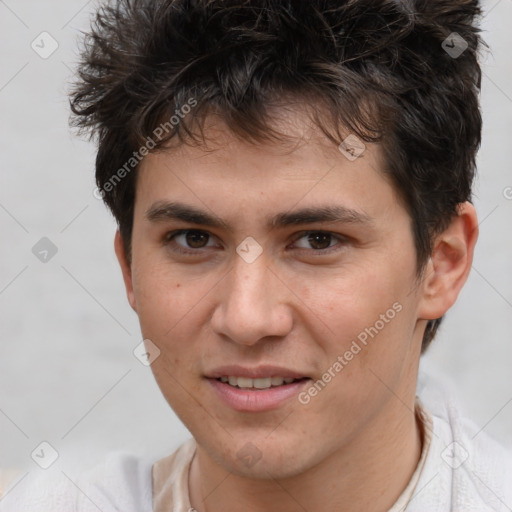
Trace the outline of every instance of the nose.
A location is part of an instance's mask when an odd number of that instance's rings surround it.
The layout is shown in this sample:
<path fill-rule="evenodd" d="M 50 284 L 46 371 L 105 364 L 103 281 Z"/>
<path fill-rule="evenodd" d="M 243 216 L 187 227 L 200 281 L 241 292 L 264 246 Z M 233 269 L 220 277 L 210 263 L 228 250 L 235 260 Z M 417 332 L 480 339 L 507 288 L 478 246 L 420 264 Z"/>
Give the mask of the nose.
<path fill-rule="evenodd" d="M 248 346 L 256 344 L 259 340 L 269 337 L 285 337 L 290 331 L 293 324 L 292 314 L 287 300 L 292 294 L 273 269 L 269 267 L 267 259 L 262 254 L 256 261 L 249 263 L 236 256 L 233 268 L 222 282 L 220 293 L 221 299 L 218 304 L 211 319 L 212 329 L 219 335 L 239 344 Z"/>

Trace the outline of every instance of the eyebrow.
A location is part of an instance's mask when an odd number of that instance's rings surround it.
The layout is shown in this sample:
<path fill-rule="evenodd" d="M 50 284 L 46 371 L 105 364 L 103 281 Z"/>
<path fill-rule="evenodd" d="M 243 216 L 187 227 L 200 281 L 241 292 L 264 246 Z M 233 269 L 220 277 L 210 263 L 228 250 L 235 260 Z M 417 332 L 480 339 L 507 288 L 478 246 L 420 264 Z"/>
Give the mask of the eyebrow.
<path fill-rule="evenodd" d="M 318 207 L 309 207 L 294 211 L 278 213 L 272 217 L 267 217 L 267 228 L 272 229 L 313 223 L 332 222 L 354 224 L 371 224 L 373 219 L 364 212 L 338 205 L 327 205 Z M 145 215 L 147 220 L 154 222 L 173 220 L 178 220 L 188 223 L 233 231 L 232 226 L 219 217 L 208 212 L 180 202 L 157 201 L 147 210 Z"/>

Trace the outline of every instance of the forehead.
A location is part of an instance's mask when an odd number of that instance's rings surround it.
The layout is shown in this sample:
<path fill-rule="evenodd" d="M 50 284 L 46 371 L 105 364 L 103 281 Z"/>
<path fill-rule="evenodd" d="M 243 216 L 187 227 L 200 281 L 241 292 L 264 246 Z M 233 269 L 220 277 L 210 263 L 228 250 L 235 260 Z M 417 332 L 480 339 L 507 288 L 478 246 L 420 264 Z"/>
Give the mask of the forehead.
<path fill-rule="evenodd" d="M 228 157 L 235 164 L 238 155 L 243 149 L 245 159 L 251 151 L 266 160 L 279 157 L 283 164 L 288 156 L 297 168 L 297 161 L 320 163 L 320 159 L 333 164 L 340 161 L 340 154 L 351 160 L 357 159 L 376 168 L 382 167 L 383 154 L 379 145 L 364 143 L 361 136 L 357 135 L 341 125 L 338 128 L 330 113 L 320 104 L 299 104 L 297 98 L 286 96 L 279 105 L 270 106 L 261 119 L 247 121 L 246 125 L 240 120 L 232 122 L 219 113 L 205 113 L 206 117 L 197 119 L 186 116 L 182 122 L 193 135 L 193 139 L 183 134 L 185 130 L 178 123 L 177 130 L 181 137 L 174 137 L 165 144 L 167 155 L 179 159 L 183 158 L 206 159 L 211 163 L 224 160 Z M 152 154 L 142 162 L 141 168 L 147 167 L 155 154 Z M 320 123 L 332 135 L 330 140 L 320 127 Z M 305 165 L 300 168 L 301 172 L 307 171 L 309 166 Z"/>
<path fill-rule="evenodd" d="M 275 120 L 276 128 L 284 134 L 283 141 L 249 141 L 232 132 L 224 122 L 212 119 L 205 122 L 204 132 L 206 136 L 204 144 L 175 144 L 163 151 L 149 154 L 139 166 L 137 185 L 137 202 L 144 205 L 143 215 L 153 219 L 162 214 L 166 202 L 186 199 L 186 203 L 225 212 L 228 204 L 232 216 L 234 205 L 245 206 L 269 224 L 286 223 L 291 219 L 270 217 L 267 212 L 290 209 L 295 205 L 320 207 L 328 204 L 345 210 L 344 217 L 371 217 L 369 210 L 387 207 L 397 201 L 395 192 L 383 170 L 381 149 L 378 145 L 364 143 L 353 134 L 345 133 L 345 143 L 340 145 L 330 140 L 315 126 L 304 113 L 288 111 Z M 208 224 L 212 224 L 214 216 L 210 216 Z M 333 217 L 341 212 L 329 212 Z M 223 220 L 217 219 L 219 228 Z"/>

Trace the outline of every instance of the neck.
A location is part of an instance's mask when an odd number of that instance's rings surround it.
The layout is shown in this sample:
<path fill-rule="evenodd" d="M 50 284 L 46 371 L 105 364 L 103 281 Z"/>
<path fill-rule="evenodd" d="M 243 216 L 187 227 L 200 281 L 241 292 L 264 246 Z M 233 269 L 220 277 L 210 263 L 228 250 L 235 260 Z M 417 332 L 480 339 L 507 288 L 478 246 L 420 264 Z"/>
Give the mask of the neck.
<path fill-rule="evenodd" d="M 364 431 L 320 463 L 296 476 L 283 479 L 272 479 L 270 474 L 267 480 L 249 478 L 232 473 L 216 463 L 199 445 L 190 470 L 190 492 L 191 504 L 197 512 L 238 512 L 242 508 L 247 512 L 294 512 L 306 510 L 320 510 L 331 512 L 343 510 L 373 512 L 381 512 L 392 507 L 409 482 L 420 459 L 422 442 L 420 423 L 413 412 L 414 406 L 412 401 L 410 411 L 401 401 L 395 400 L 394 410 L 388 410 L 373 422 L 371 428 Z"/>

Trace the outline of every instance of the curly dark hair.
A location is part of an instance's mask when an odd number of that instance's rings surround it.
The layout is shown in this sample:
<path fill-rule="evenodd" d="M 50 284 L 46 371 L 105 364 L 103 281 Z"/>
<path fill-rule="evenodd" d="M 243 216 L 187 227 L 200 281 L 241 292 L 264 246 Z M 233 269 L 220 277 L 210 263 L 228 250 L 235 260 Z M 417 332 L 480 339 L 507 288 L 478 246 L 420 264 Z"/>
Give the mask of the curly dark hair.
<path fill-rule="evenodd" d="M 476 153 L 480 145 L 482 122 L 478 99 L 482 77 L 477 55 L 482 42 L 476 23 L 482 12 L 478 0 L 197 0 L 115 0 L 100 7 L 84 40 L 77 81 L 71 94 L 71 125 L 97 139 L 96 180 L 101 196 L 116 218 L 127 254 L 130 259 L 137 164 L 149 149 L 156 152 L 174 136 L 179 143 L 201 143 L 205 118 L 213 113 L 222 117 L 234 133 L 254 142 L 287 137 L 273 128 L 268 111 L 289 96 L 310 107 L 312 119 L 329 139 L 340 144 L 342 131 L 347 129 L 366 142 L 381 144 L 385 160 L 383 172 L 388 173 L 411 217 L 420 276 L 432 251 L 434 236 L 446 228 L 457 211 L 458 204 L 471 199 Z M 429 321 L 423 337 L 422 352 L 430 344 L 443 318 Z M 164 122 L 166 130 L 157 128 Z"/>

